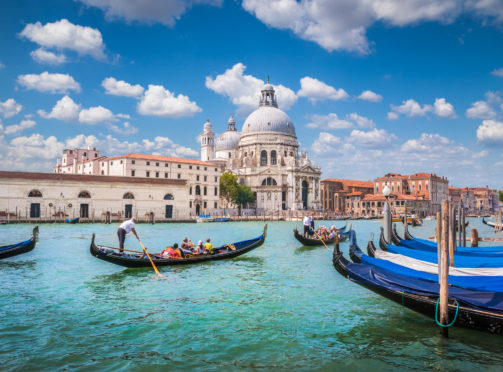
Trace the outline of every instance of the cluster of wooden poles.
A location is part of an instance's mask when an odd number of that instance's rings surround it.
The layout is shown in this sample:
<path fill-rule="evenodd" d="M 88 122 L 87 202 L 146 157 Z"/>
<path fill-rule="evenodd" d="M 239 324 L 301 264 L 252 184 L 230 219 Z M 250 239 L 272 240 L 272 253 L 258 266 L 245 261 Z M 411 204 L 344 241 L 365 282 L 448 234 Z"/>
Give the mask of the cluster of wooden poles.
<path fill-rule="evenodd" d="M 503 211 L 500 209 L 497 210 L 499 211 L 495 214 L 494 218 L 495 222 L 495 227 L 494 225 L 495 232 L 498 232 L 503 231 L 503 219 L 502 221 L 503 215 Z"/>

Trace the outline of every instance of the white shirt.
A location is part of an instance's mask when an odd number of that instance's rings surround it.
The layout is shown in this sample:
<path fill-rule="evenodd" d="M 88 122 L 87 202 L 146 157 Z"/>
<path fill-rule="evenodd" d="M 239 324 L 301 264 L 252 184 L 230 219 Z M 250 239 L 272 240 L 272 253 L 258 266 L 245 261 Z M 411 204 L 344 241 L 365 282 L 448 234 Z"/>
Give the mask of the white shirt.
<path fill-rule="evenodd" d="M 129 233 L 135 226 L 135 222 L 131 219 L 123 222 L 120 226 L 120 228 L 124 229 L 127 232 L 125 233 Z"/>
<path fill-rule="evenodd" d="M 310 226 L 311 220 L 312 219 L 308 216 L 305 216 L 303 220 L 303 225 L 306 226 Z"/>

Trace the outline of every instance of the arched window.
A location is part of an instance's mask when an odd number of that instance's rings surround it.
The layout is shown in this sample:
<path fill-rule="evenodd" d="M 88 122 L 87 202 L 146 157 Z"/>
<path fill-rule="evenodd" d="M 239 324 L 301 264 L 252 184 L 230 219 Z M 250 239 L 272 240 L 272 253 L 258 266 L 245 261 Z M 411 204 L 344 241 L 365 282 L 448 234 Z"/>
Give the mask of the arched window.
<path fill-rule="evenodd" d="M 78 198 L 91 198 L 91 196 L 89 192 L 85 191 L 81 191 L 78 195 Z"/>
<path fill-rule="evenodd" d="M 271 152 L 271 162 L 270 160 L 271 165 L 276 165 L 277 161 L 277 157 L 276 152 L 277 151 L 273 150 Z"/>
<path fill-rule="evenodd" d="M 261 153 L 261 158 L 260 165 L 262 166 L 267 165 L 267 151 L 263 150 Z"/>
<path fill-rule="evenodd" d="M 30 191 L 28 197 L 42 197 L 42 193 L 38 190 L 35 189 Z"/>
<path fill-rule="evenodd" d="M 174 198 L 172 194 L 169 193 L 164 196 L 164 200 L 174 200 Z"/>
<path fill-rule="evenodd" d="M 196 185 L 195 190 L 195 195 L 201 195 L 201 190 L 199 185 Z"/>
<path fill-rule="evenodd" d="M 123 199 L 134 199 L 134 195 L 132 193 L 128 192 L 123 195 Z"/>
<path fill-rule="evenodd" d="M 207 188 L 208 187 L 204 186 L 204 195 L 207 195 Z"/>
<path fill-rule="evenodd" d="M 277 184 L 276 180 L 274 178 L 268 177 L 262 181 L 262 186 L 276 186 Z"/>

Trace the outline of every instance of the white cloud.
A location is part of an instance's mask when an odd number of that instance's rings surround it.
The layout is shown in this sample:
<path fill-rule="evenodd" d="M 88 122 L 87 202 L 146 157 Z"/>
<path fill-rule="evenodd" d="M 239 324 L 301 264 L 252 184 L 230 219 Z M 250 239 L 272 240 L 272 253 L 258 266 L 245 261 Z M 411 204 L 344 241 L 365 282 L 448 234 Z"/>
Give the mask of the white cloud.
<path fill-rule="evenodd" d="M 143 95 L 144 88 L 140 85 L 132 85 L 126 82 L 121 80 L 119 81 L 112 77 L 109 77 L 103 80 L 102 85 L 104 87 L 107 94 L 120 96 L 133 97 L 137 97 Z"/>
<path fill-rule="evenodd" d="M 387 133 L 384 129 L 379 129 L 375 128 L 367 132 L 355 129 L 352 131 L 348 139 L 352 143 L 356 145 L 362 146 L 366 148 L 375 149 L 380 149 L 389 147 L 397 138 L 395 135 Z"/>
<path fill-rule="evenodd" d="M 401 152 L 423 165 L 430 161 L 435 161 L 440 162 L 460 160 L 463 158 L 470 158 L 471 154 L 469 150 L 460 144 L 456 144 L 453 140 L 443 137 L 438 134 L 429 134 L 423 133 L 419 139 L 411 139 L 405 142 L 401 147 Z"/>
<path fill-rule="evenodd" d="M 82 123 L 94 125 L 104 122 L 111 122 L 114 118 L 114 114 L 110 110 L 105 108 L 101 106 L 93 107 L 88 109 L 84 109 L 80 111 L 79 116 L 79 121 Z"/>
<path fill-rule="evenodd" d="M 241 63 L 237 63 L 232 68 L 228 69 L 222 74 L 218 75 L 214 78 L 207 76 L 205 83 L 207 88 L 217 93 L 227 97 L 238 107 L 238 113 L 243 114 L 247 114 L 257 108 L 260 97 L 260 92 L 264 85 L 264 81 L 251 75 L 244 75 L 245 65 Z M 297 101 L 297 97 L 294 91 L 282 85 L 275 85 L 275 89 L 277 98 L 278 106 L 282 109 L 287 110 Z"/>
<path fill-rule="evenodd" d="M 383 99 L 382 95 L 380 95 L 370 90 L 364 90 L 358 97 L 358 99 L 364 100 L 372 102 L 379 102 Z"/>
<path fill-rule="evenodd" d="M 73 24 L 64 18 L 59 21 L 43 25 L 39 22 L 26 25 L 20 35 L 36 43 L 40 46 L 47 49 L 53 48 L 59 50 L 68 49 L 76 52 L 80 55 L 89 55 L 97 59 L 105 59 L 104 50 L 105 46 L 103 43 L 102 36 L 99 30 L 88 27 Z"/>
<path fill-rule="evenodd" d="M 76 103 L 68 96 L 64 96 L 55 105 L 50 113 L 48 113 L 43 110 L 38 110 L 38 114 L 42 117 L 48 119 L 52 118 L 69 122 L 76 121 L 79 115 L 81 105 Z"/>
<path fill-rule="evenodd" d="M 311 121 L 305 126 L 311 129 L 317 128 L 321 128 L 326 130 L 347 129 L 353 127 L 353 125 L 349 120 L 340 119 L 335 113 L 331 113 L 327 115 L 318 115 L 316 114 L 311 116 Z"/>
<path fill-rule="evenodd" d="M 500 69 L 496 69 L 491 72 L 492 74 L 496 76 L 503 77 L 503 68 L 498 68 Z"/>
<path fill-rule="evenodd" d="M 190 101 L 189 97 L 181 94 L 176 95 L 160 85 L 149 85 L 137 106 L 137 111 L 143 115 L 152 115 L 164 117 L 171 117 L 175 118 L 191 116 L 203 110 L 194 102 Z"/>
<path fill-rule="evenodd" d="M 349 96 L 345 90 L 341 88 L 337 89 L 317 79 L 309 77 L 305 77 L 300 80 L 301 88 L 297 93 L 298 96 L 307 98 L 313 103 L 319 100 L 340 100 L 348 98 Z"/>
<path fill-rule="evenodd" d="M 360 127 L 365 128 L 375 128 L 375 123 L 373 120 L 366 117 L 361 116 L 356 113 L 352 113 L 346 116 L 348 118 L 354 122 Z"/>
<path fill-rule="evenodd" d="M 36 125 L 36 122 L 32 120 L 23 120 L 18 124 L 11 125 L 4 127 L 6 128 L 2 128 L 2 126 L 0 123 L 0 133 L 2 132 L 6 135 L 16 134 L 23 131 L 25 129 L 31 128 Z"/>
<path fill-rule="evenodd" d="M 81 90 L 79 83 L 76 82 L 73 77 L 67 74 L 53 73 L 49 73 L 46 71 L 38 75 L 34 74 L 19 75 L 16 82 L 28 89 L 36 90 L 40 92 L 59 93 L 66 93 L 71 90 L 78 92 Z"/>
<path fill-rule="evenodd" d="M 144 22 L 150 24 L 155 23 L 159 23 L 171 26 L 189 9 L 195 4 L 206 4 L 216 6 L 220 6 L 224 0 L 198 0 L 194 1 L 182 0 L 131 0 L 127 1 L 105 0 L 79 0 L 89 6 L 97 7 L 104 11 L 107 19 L 124 19 L 127 21 L 135 21 Z"/>
<path fill-rule="evenodd" d="M 138 133 L 138 128 L 137 128 L 133 126 L 128 122 L 124 122 L 122 127 L 116 125 L 112 125 L 111 124 L 110 129 L 116 133 L 124 135 L 129 135 Z"/>
<path fill-rule="evenodd" d="M 477 153 L 473 153 L 472 155 L 472 158 L 477 158 L 475 159 L 487 157 L 489 154 L 490 153 L 486 150 L 484 150 Z"/>
<path fill-rule="evenodd" d="M 474 11 L 478 15 L 482 17 L 486 20 L 487 18 L 491 21 L 495 23 L 503 23 L 503 3 L 499 0 L 467 0 L 467 9 Z"/>
<path fill-rule="evenodd" d="M 325 154 L 330 155 L 343 153 L 345 149 L 347 149 L 349 145 L 344 143 L 340 137 L 335 136 L 330 133 L 326 132 L 321 132 L 316 140 L 312 143 L 311 150 L 316 154 Z"/>
<path fill-rule="evenodd" d="M 388 119 L 393 120 L 398 118 L 400 113 L 410 117 L 421 116 L 425 116 L 429 112 L 433 111 L 433 107 L 430 105 L 425 105 L 421 106 L 419 103 L 412 99 L 405 100 L 407 101 L 402 101 L 402 105 L 399 106 L 391 105 L 392 113 L 388 113 Z"/>
<path fill-rule="evenodd" d="M 503 147 L 503 122 L 492 120 L 484 120 L 481 125 L 477 129 L 477 133 L 476 131 L 478 141 L 488 146 L 493 147 Z"/>
<path fill-rule="evenodd" d="M 66 56 L 63 54 L 56 54 L 47 50 L 43 48 L 39 48 L 29 54 L 31 55 L 31 56 L 36 62 L 44 64 L 55 65 L 59 65 L 64 63 L 67 62 Z"/>
<path fill-rule="evenodd" d="M 434 107 L 434 111 L 435 115 L 440 116 L 438 117 L 451 118 L 452 119 L 457 117 L 454 109 L 453 105 L 447 102 L 446 102 L 445 98 L 436 98 L 435 100 Z"/>
<path fill-rule="evenodd" d="M 6 68 L 5 67 L 5 66 L 1 61 L 0 63 L 0 69 Z"/>
<path fill-rule="evenodd" d="M 479 119 L 488 119 L 493 118 L 496 114 L 496 113 L 486 101 L 478 101 L 473 103 L 471 107 L 466 111 L 466 116 L 470 118 Z"/>
<path fill-rule="evenodd" d="M 8 118 L 13 116 L 17 114 L 21 111 L 23 106 L 15 101 L 15 100 L 11 98 L 2 103 L 0 100 L 0 113 L 3 117 Z"/>

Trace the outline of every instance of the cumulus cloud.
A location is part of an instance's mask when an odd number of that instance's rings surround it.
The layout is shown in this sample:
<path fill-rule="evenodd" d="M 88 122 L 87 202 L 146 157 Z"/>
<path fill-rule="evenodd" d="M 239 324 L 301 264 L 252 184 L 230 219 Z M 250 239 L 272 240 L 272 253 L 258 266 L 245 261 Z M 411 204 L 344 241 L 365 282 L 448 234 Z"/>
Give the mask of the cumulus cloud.
<path fill-rule="evenodd" d="M 503 68 L 498 68 L 500 69 L 496 69 L 491 72 L 492 74 L 496 76 L 503 77 Z"/>
<path fill-rule="evenodd" d="M 133 126 L 128 122 L 124 122 L 122 126 L 112 125 L 111 124 L 110 129 L 116 133 L 124 135 L 129 135 L 138 133 L 138 128 L 137 128 Z"/>
<path fill-rule="evenodd" d="M 338 117 L 338 115 L 334 113 L 331 113 L 327 115 L 320 115 L 316 114 L 311 116 L 310 121 L 305 127 L 312 129 L 318 128 L 326 130 L 330 130 L 347 129 L 354 127 L 355 124 L 360 127 L 365 128 L 375 128 L 375 122 L 368 118 L 361 116 L 356 113 L 347 114 L 344 119 Z"/>
<path fill-rule="evenodd" d="M 101 106 L 93 107 L 88 109 L 84 109 L 80 111 L 79 116 L 79 122 L 93 125 L 98 124 L 104 122 L 109 122 L 114 119 L 114 114 L 110 110 L 105 108 Z"/>
<path fill-rule="evenodd" d="M 97 7 L 105 12 L 107 19 L 123 19 L 127 21 L 137 21 L 150 24 L 155 23 L 160 23 L 166 25 L 173 26 L 176 21 L 189 9 L 195 4 L 204 4 L 216 6 L 220 6 L 224 0 L 198 0 L 194 1 L 186 0 L 131 0 L 124 2 L 113 0 L 79 0 L 88 6 Z"/>
<path fill-rule="evenodd" d="M 181 94 L 176 95 L 160 85 L 149 85 L 137 106 L 137 111 L 143 115 L 151 115 L 163 117 L 171 117 L 175 118 L 191 116 L 203 110 L 194 102 L 190 101 L 189 97 Z"/>
<path fill-rule="evenodd" d="M 478 128 L 476 133 L 478 141 L 488 146 L 493 147 L 503 147 L 503 122 L 498 121 L 494 120 L 484 120 Z"/>
<path fill-rule="evenodd" d="M 137 97 L 143 95 L 144 88 L 140 85 L 132 85 L 122 80 L 119 81 L 112 77 L 108 77 L 102 81 L 102 85 L 105 89 L 106 93 L 112 95 L 130 97 Z"/>
<path fill-rule="evenodd" d="M 27 89 L 36 90 L 40 92 L 59 93 L 67 93 L 72 90 L 76 92 L 81 92 L 80 84 L 75 81 L 73 77 L 68 74 L 52 73 L 46 71 L 40 74 L 33 74 L 19 75 L 17 78 L 17 83 Z"/>
<path fill-rule="evenodd" d="M 477 153 L 473 153 L 472 155 L 472 158 L 477 158 L 475 159 L 487 157 L 489 154 L 490 153 L 486 150 L 484 150 Z"/>
<path fill-rule="evenodd" d="M 4 129 L 0 123 L 0 133 L 2 133 L 6 135 L 16 134 L 23 131 L 23 130 L 34 127 L 36 124 L 36 122 L 32 120 L 22 120 L 19 124 L 15 124 L 6 126 Z"/>
<path fill-rule="evenodd" d="M 364 100 L 372 102 L 379 102 L 381 101 L 383 97 L 380 95 L 370 90 L 364 90 L 358 97 L 358 99 Z"/>
<path fill-rule="evenodd" d="M 496 113 L 489 104 L 488 102 L 484 101 L 479 101 L 472 103 L 472 105 L 466 112 L 466 116 L 470 118 L 477 119 L 488 119 L 492 118 L 496 116 Z"/>
<path fill-rule="evenodd" d="M 435 99 L 434 108 L 434 112 L 436 116 L 447 118 L 457 118 L 453 105 L 447 102 L 446 102 L 445 98 L 437 98 Z"/>
<path fill-rule="evenodd" d="M 33 42 L 46 49 L 69 50 L 76 52 L 80 55 L 89 55 L 97 59 L 105 60 L 104 48 L 105 48 L 100 31 L 86 26 L 74 25 L 66 19 L 43 25 L 39 22 L 33 24 L 29 24 L 21 31 L 20 36 L 25 38 Z"/>
<path fill-rule="evenodd" d="M 55 65 L 59 65 L 67 62 L 67 57 L 63 54 L 57 54 L 47 50 L 43 48 L 39 48 L 30 53 L 31 57 L 37 62 L 42 64 Z"/>
<path fill-rule="evenodd" d="M 373 130 L 368 131 L 364 131 L 353 129 L 348 139 L 353 144 L 361 146 L 372 149 L 380 149 L 389 147 L 393 141 L 397 140 L 396 136 L 387 132 L 383 129 L 374 128 Z"/>
<path fill-rule="evenodd" d="M 392 115 L 388 114 L 388 119 L 393 120 L 398 118 L 400 113 L 401 114 L 411 117 L 420 116 L 425 116 L 429 112 L 433 111 L 433 107 L 426 104 L 422 106 L 419 103 L 412 99 L 405 100 L 407 101 L 402 101 L 402 105 L 399 106 L 391 105 L 390 106 L 392 110 Z"/>
<path fill-rule="evenodd" d="M 355 149 L 352 145 L 346 143 L 339 137 L 327 132 L 321 132 L 316 140 L 312 143 L 311 150 L 316 154 L 320 154 L 329 155 L 342 154 L 346 151 Z"/>
<path fill-rule="evenodd" d="M 6 68 L 5 67 L 5 66 L 1 61 L 0 63 L 0 69 Z"/>
<path fill-rule="evenodd" d="M 217 93 L 227 97 L 238 107 L 238 113 L 243 114 L 247 114 L 257 108 L 259 102 L 261 90 L 266 82 L 253 76 L 243 74 L 246 67 L 243 63 L 237 63 L 232 68 L 228 69 L 222 74 L 218 75 L 214 78 L 207 76 L 205 83 L 207 88 Z M 280 84 L 274 86 L 277 98 L 278 105 L 281 109 L 288 110 L 297 100 L 297 96 L 294 91 Z"/>
<path fill-rule="evenodd" d="M 76 104 L 69 96 L 65 96 L 59 100 L 53 108 L 49 114 L 43 110 L 38 110 L 38 114 L 42 117 L 48 119 L 56 119 L 65 121 L 69 122 L 76 121 L 78 118 L 81 106 L 80 104 Z"/>
<path fill-rule="evenodd" d="M 313 104 L 317 101 L 326 100 L 340 100 L 348 98 L 349 96 L 345 90 L 341 88 L 337 89 L 317 79 L 309 77 L 305 77 L 300 80 L 301 88 L 296 94 L 300 97 L 307 97 Z"/>
<path fill-rule="evenodd" d="M 460 159 L 471 156 L 470 151 L 462 145 L 458 144 L 451 140 L 438 134 L 430 134 L 424 133 L 417 139 L 408 139 L 401 147 L 401 152 L 405 154 L 414 155 L 419 162 L 434 161 L 440 161 Z"/>
<path fill-rule="evenodd" d="M 11 98 L 2 103 L 0 100 L 0 113 L 3 117 L 8 118 L 13 116 L 17 114 L 21 111 L 23 106 L 15 101 L 15 100 Z"/>

